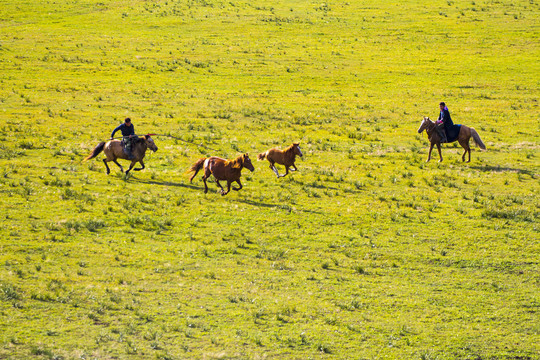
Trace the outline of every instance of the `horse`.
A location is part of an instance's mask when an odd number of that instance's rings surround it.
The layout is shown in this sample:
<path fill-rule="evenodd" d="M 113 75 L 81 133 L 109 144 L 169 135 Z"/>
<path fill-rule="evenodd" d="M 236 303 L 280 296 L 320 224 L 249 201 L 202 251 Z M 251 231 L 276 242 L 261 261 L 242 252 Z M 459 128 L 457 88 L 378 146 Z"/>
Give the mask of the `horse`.
<path fill-rule="evenodd" d="M 294 143 L 282 151 L 275 148 L 270 149 L 265 152 L 258 155 L 258 160 L 260 161 L 266 158 L 270 163 L 270 169 L 275 173 L 278 178 L 286 176 L 289 172 L 289 168 L 292 167 L 291 171 L 298 171 L 298 170 L 294 163 L 296 155 L 303 156 L 302 152 L 299 146 L 299 143 Z M 279 164 L 284 165 L 286 171 L 284 175 L 279 175 L 277 168 L 275 167 L 275 163 Z"/>
<path fill-rule="evenodd" d="M 117 159 L 121 159 L 130 160 L 124 150 L 124 147 L 121 140 L 111 140 L 106 142 L 100 142 L 88 156 L 82 161 L 86 161 L 96 157 L 97 155 L 103 151 L 106 157 L 103 161 L 107 170 L 107 174 L 110 174 L 110 169 L 107 162 L 112 161 L 119 167 L 122 172 L 124 171 L 122 166 L 117 161 Z M 150 135 L 143 135 L 145 136 L 133 140 L 132 149 L 132 156 L 131 163 L 128 170 L 126 171 L 126 175 L 131 171 L 137 162 L 141 163 L 142 168 L 136 168 L 133 170 L 138 171 L 143 170 L 145 167 L 143 160 L 147 149 L 151 149 L 155 153 L 158 149 Z"/>
<path fill-rule="evenodd" d="M 240 181 L 241 172 L 244 167 L 253 172 L 255 169 L 247 153 L 246 153 L 233 160 L 228 160 L 213 156 L 214 157 L 202 158 L 200 159 L 189 168 L 187 172 L 195 172 L 190 178 L 190 184 L 200 170 L 204 168 L 204 174 L 202 177 L 205 187 L 204 193 L 207 193 L 208 189 L 206 181 L 212 174 L 216 180 L 217 185 L 221 188 L 221 195 L 223 196 L 229 193 L 233 182 L 237 182 L 239 186 L 238 188 L 232 187 L 233 190 L 237 191 L 243 188 L 243 187 Z M 219 181 L 222 180 L 227 180 L 227 191 L 224 190 Z"/>
<path fill-rule="evenodd" d="M 471 150 L 469 143 L 470 138 L 472 137 L 476 145 L 482 150 L 486 150 L 486 146 L 485 146 L 476 130 L 473 128 L 461 124 L 458 138 L 456 139 L 465 150 L 462 156 L 462 161 L 465 161 L 465 157 L 468 151 L 468 163 L 471 159 Z M 429 162 L 431 158 L 431 153 L 434 145 L 437 145 L 438 152 L 440 158 L 439 163 L 443 160 L 441 152 L 441 139 L 436 129 L 437 124 L 427 117 L 424 117 L 418 130 L 418 133 L 421 133 L 425 130 L 428 136 L 430 143 L 430 147 L 427 162 Z"/>

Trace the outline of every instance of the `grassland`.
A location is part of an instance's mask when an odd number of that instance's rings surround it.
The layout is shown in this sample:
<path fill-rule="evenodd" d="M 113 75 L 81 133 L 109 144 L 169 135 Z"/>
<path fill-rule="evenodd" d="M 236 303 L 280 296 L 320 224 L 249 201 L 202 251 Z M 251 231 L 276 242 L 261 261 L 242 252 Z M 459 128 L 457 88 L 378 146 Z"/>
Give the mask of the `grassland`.
<path fill-rule="evenodd" d="M 0 359 L 540 359 L 539 157 L 540 7 L 538 1 L 374 1 L 352 2 L 256 1 L 19 1 L 5 0 L 0 6 Z M 272 146 L 283 147 L 300 140 L 306 158 L 297 162 L 300 172 L 277 180 L 266 162 L 255 162 L 256 172 L 243 174 L 244 189 L 222 197 L 213 189 L 205 196 L 200 178 L 190 184 L 184 171 L 197 159 L 208 154 L 231 158 L 245 151 L 254 156 Z M 169 134 L 182 139 L 155 137 L 159 151 L 146 158 L 147 169 L 127 178 L 113 168 L 108 177 L 100 159 L 84 163 L 80 161 L 128 115 L 139 133 Z M 447 102 L 455 122 L 475 127 L 489 151 L 473 150 L 472 163 L 460 163 L 462 149 L 453 144 L 443 146 L 443 163 L 427 162 L 427 139 L 416 132 L 423 115 L 437 117 L 439 100 Z"/>

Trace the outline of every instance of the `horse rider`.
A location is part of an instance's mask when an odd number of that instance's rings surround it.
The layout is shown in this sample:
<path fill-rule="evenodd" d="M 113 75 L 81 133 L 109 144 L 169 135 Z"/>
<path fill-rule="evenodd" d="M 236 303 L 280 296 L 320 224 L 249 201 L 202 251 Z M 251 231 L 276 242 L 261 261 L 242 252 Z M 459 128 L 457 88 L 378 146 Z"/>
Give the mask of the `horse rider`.
<path fill-rule="evenodd" d="M 111 135 L 111 140 L 113 139 L 116 132 L 120 130 L 122 134 L 123 138 L 124 150 L 127 155 L 129 160 L 133 160 L 132 148 L 133 142 L 138 138 L 135 134 L 134 127 L 132 123 L 130 118 L 128 116 L 122 124 L 116 127 L 113 131 Z"/>
<path fill-rule="evenodd" d="M 444 102 L 440 102 L 440 113 L 438 118 L 436 122 L 437 126 L 436 129 L 438 133 L 441 138 L 441 143 L 445 143 L 448 142 L 447 137 L 447 131 L 453 127 L 453 122 L 450 116 L 449 111 Z"/>

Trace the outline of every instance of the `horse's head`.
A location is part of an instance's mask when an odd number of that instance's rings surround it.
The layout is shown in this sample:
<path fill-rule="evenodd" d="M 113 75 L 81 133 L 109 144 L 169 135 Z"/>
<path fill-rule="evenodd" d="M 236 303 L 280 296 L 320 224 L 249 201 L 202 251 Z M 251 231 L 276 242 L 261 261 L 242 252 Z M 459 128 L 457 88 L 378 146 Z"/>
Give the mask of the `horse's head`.
<path fill-rule="evenodd" d="M 429 124 L 433 122 L 429 119 L 429 117 L 424 116 L 420 126 L 418 130 L 418 133 L 422 133 L 425 129 L 426 130 Z"/>
<path fill-rule="evenodd" d="M 255 170 L 253 165 L 247 153 L 242 155 L 242 162 L 243 166 L 252 172 Z"/>
<path fill-rule="evenodd" d="M 146 142 L 147 147 L 154 152 L 156 152 L 158 149 L 153 140 L 150 136 L 151 135 L 145 135 L 144 138 Z"/>
<path fill-rule="evenodd" d="M 302 152 L 300 148 L 299 143 L 293 143 L 294 152 L 295 154 L 300 156 L 301 157 L 303 156 Z"/>

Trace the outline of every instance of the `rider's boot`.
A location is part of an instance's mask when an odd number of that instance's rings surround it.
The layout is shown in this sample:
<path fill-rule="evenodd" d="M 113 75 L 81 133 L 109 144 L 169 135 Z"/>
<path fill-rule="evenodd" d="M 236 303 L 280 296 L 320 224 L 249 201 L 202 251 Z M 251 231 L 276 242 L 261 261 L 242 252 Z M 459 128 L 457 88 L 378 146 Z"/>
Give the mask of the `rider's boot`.
<path fill-rule="evenodd" d="M 442 143 L 446 143 L 447 141 L 447 139 L 445 131 L 441 126 L 438 126 L 437 129 L 437 131 L 439 135 L 441 140 L 439 141 Z"/>
<path fill-rule="evenodd" d="M 124 152 L 125 152 L 129 160 L 133 160 L 134 158 L 133 153 L 132 155 L 131 147 L 129 146 L 124 148 Z"/>

